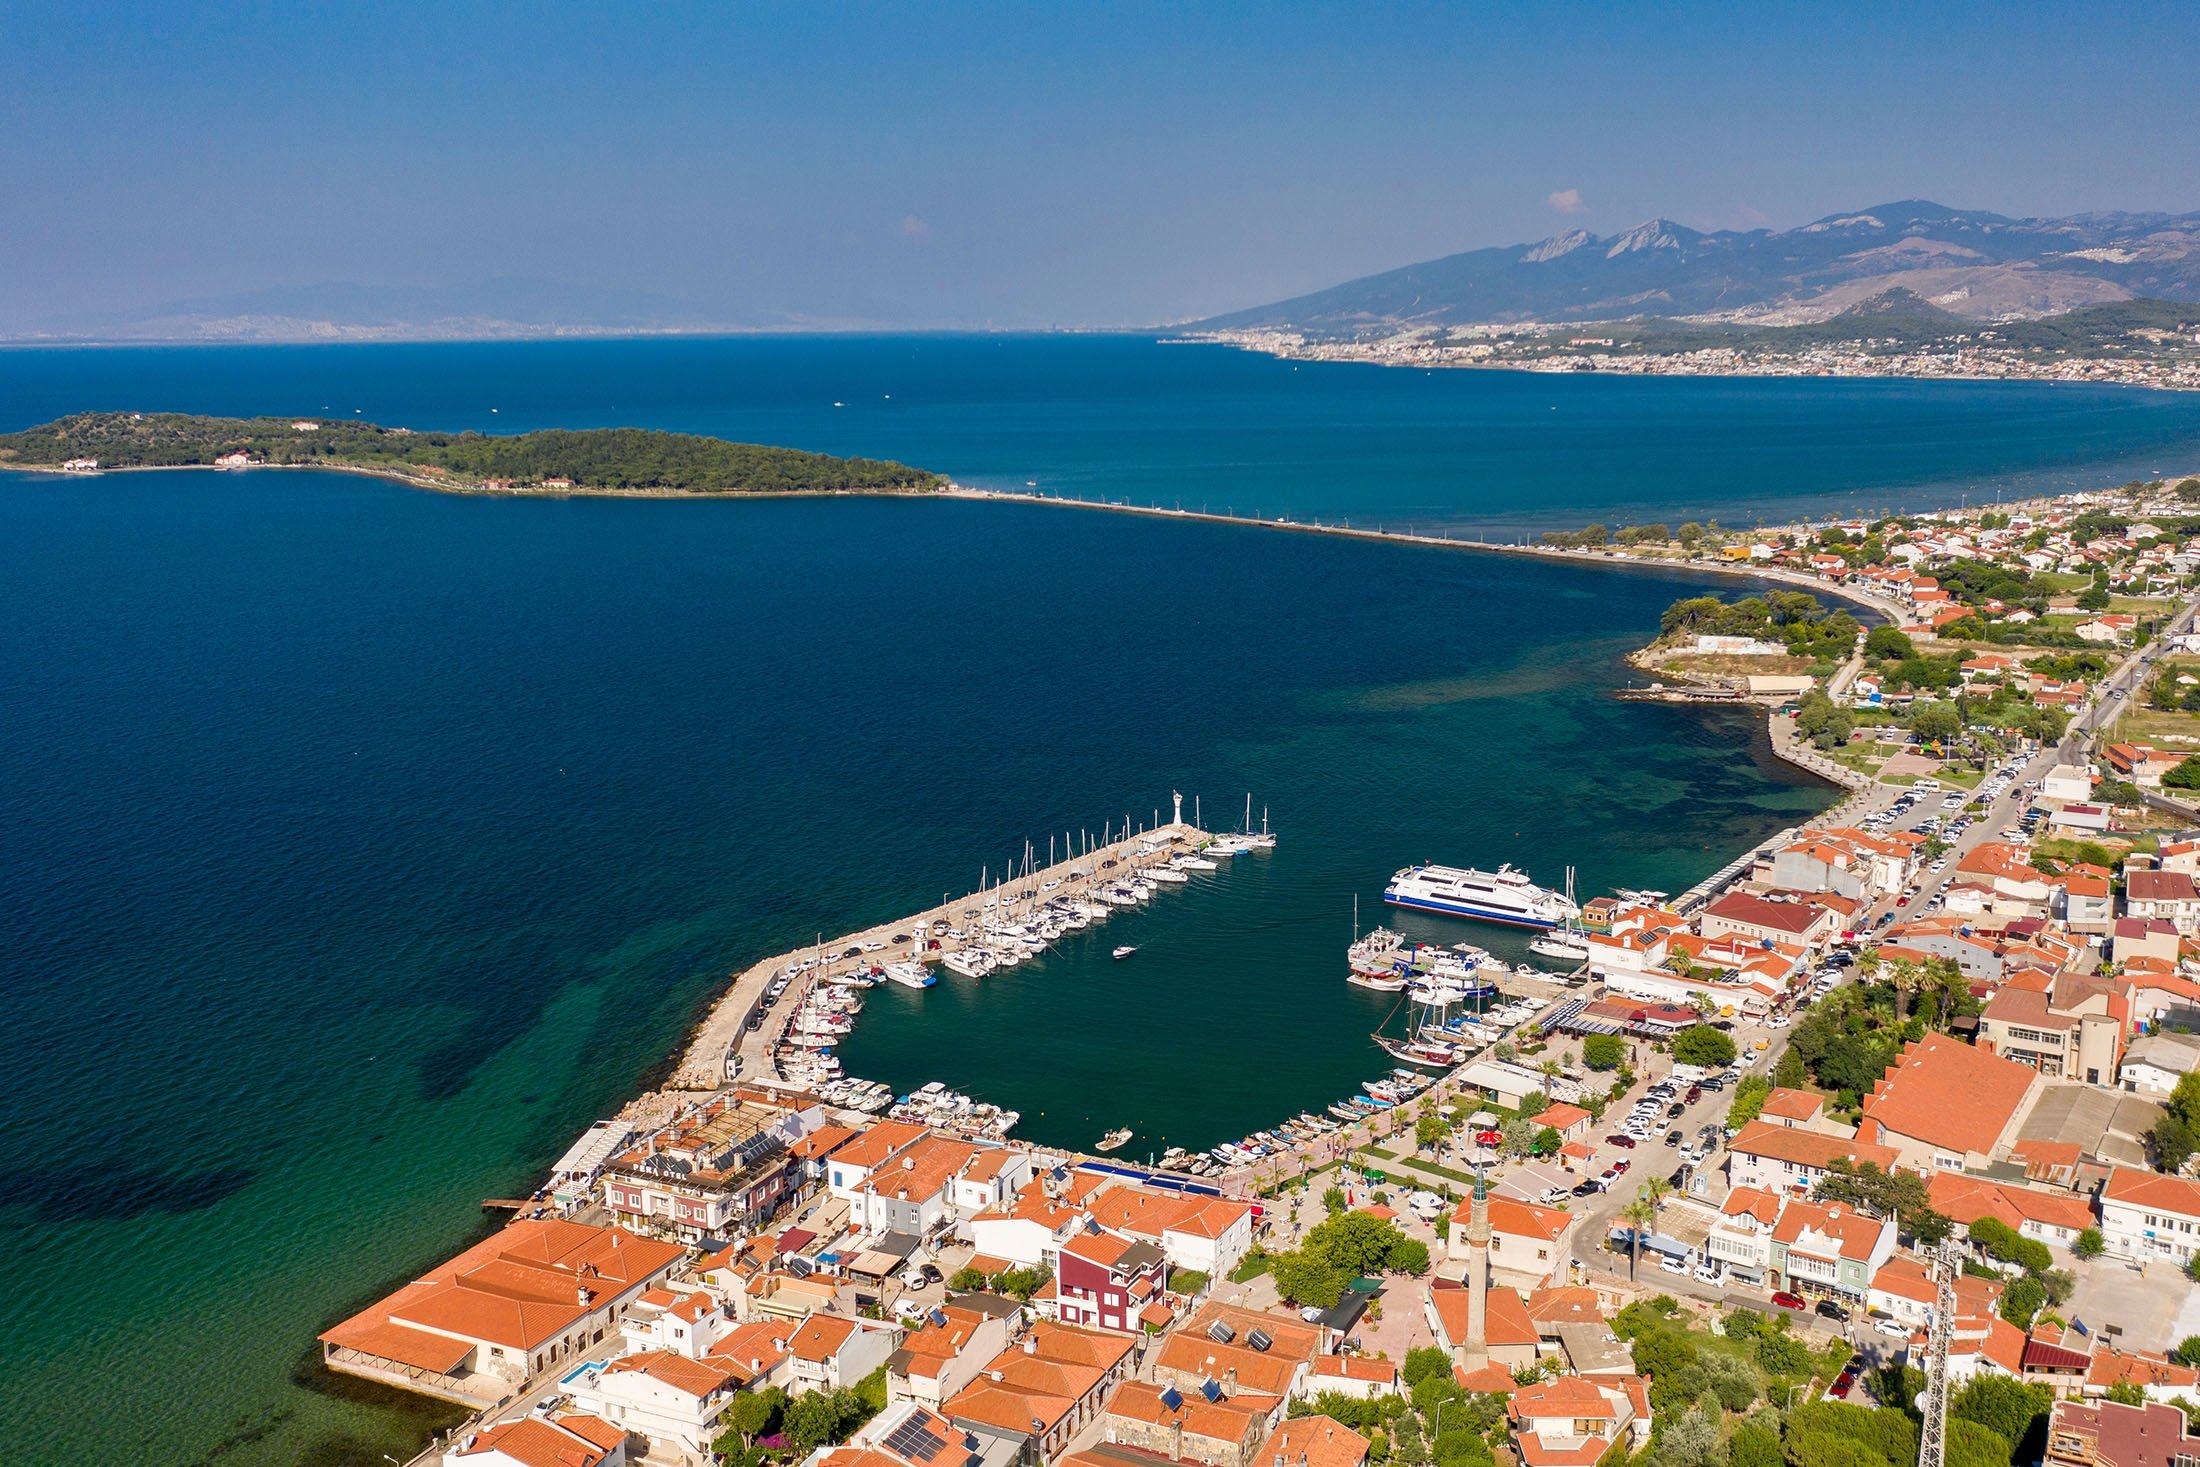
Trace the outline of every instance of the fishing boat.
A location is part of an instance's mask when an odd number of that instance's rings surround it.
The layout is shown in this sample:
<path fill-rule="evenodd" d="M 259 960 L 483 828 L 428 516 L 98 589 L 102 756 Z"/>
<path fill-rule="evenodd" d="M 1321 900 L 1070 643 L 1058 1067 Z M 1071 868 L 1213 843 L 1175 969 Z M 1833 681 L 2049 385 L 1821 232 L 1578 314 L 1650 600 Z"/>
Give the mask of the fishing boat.
<path fill-rule="evenodd" d="M 1125 959 L 1135 953 L 1139 948 L 1135 945 L 1121 945 L 1114 948 L 1112 954 L 1113 958 L 1117 960 Z"/>
<path fill-rule="evenodd" d="M 1133 1134 L 1131 1128 L 1123 1127 L 1108 1131 L 1096 1144 L 1095 1150 L 1102 1153 L 1113 1152 L 1125 1144 Z"/>
<path fill-rule="evenodd" d="M 1440 914 L 1521 927 L 1554 928 L 1578 916 L 1578 907 L 1566 897 L 1536 885 L 1525 873 L 1505 864 L 1495 872 L 1423 863 L 1398 870 L 1385 891 L 1385 900 L 1395 905 Z"/>

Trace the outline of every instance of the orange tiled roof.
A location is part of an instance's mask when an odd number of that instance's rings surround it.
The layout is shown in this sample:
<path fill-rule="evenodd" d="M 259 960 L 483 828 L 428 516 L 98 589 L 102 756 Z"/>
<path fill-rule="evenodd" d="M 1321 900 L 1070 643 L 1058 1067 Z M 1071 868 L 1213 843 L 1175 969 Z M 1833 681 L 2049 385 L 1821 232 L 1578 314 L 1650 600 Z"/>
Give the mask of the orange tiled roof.
<path fill-rule="evenodd" d="M 2040 1079 L 2036 1071 L 1939 1034 L 1929 1034 L 1905 1048 L 1863 1104 L 1865 1123 L 1951 1151 L 1990 1154 L 2014 1113 Z"/>

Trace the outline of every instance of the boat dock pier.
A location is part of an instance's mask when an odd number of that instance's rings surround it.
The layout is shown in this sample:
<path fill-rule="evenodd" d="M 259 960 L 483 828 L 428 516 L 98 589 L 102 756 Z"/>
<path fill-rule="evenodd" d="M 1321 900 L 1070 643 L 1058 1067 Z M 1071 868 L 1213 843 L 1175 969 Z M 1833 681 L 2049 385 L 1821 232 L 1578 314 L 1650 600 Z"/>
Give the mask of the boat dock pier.
<path fill-rule="evenodd" d="M 775 1009 L 791 1014 L 811 985 L 866 965 L 912 959 L 932 964 L 965 945 L 944 935 L 947 928 L 961 928 L 977 939 L 976 925 L 1000 906 L 1080 899 L 1133 873 L 1211 844 L 1215 837 L 1188 822 L 1175 818 L 990 887 L 894 920 L 765 958 L 740 971 L 690 1036 L 680 1060 L 664 1086 L 666 1092 L 715 1090 L 732 1079 L 778 1079 L 772 1048 L 780 1026 L 772 1021 L 751 1029 L 751 1020 L 764 1012 L 763 997 L 774 979 L 800 970 Z M 912 953 L 913 940 L 921 923 L 941 946 Z M 983 981 L 941 974 L 942 982 Z"/>

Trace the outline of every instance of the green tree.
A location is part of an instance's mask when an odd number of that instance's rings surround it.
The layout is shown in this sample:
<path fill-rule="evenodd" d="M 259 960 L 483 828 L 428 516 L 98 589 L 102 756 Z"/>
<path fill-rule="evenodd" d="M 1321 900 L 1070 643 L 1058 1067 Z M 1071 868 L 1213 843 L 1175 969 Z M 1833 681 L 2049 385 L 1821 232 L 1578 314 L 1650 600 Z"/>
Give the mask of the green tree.
<path fill-rule="evenodd" d="M 1945 743 L 1960 735 L 1963 725 L 1962 717 L 1952 705 L 1938 701 L 1928 701 L 1914 705 L 1910 720 L 1911 730 L 1921 739 Z"/>
<path fill-rule="evenodd" d="M 1449 1352 L 1438 1346 L 1416 1347 L 1407 1353 L 1401 1369 L 1401 1376 L 1408 1389 L 1433 1376 L 1450 1377 L 1453 1363 Z"/>
<path fill-rule="evenodd" d="M 1803 1374 L 1811 1367 L 1811 1353 L 1802 1341 L 1789 1334 L 1766 1333 L 1755 1342 L 1758 1362 L 1771 1374 L 1791 1376 Z"/>
<path fill-rule="evenodd" d="M 850 1392 L 843 1390 L 815 1390 L 793 1398 L 785 1406 L 780 1433 L 798 1453 L 805 1455 L 820 1446 L 843 1439 L 856 1422 L 857 1408 Z"/>
<path fill-rule="evenodd" d="M 1778 1435 L 1765 1427 L 1750 1421 L 1737 1427 L 1728 1440 L 1728 1467 L 1784 1467 Z"/>
<path fill-rule="evenodd" d="M 2139 1382 L 2126 1378 L 2111 1383 L 2105 1392 L 2107 1400 L 2128 1406 L 2143 1406 L 2147 1400 L 2145 1389 Z"/>
<path fill-rule="evenodd" d="M 1348 1275 L 1368 1273 L 1382 1269 L 1393 1248 L 1407 1237 L 1393 1222 L 1362 1212 L 1346 1212 L 1323 1221 L 1308 1232 L 1301 1251 L 1319 1263 Z"/>
<path fill-rule="evenodd" d="M 1947 1467 L 2003 1467 L 2019 1459 L 2014 1450 L 2014 1444 L 1980 1424 L 1965 1420 L 1950 1420 L 1944 1449 Z"/>
<path fill-rule="evenodd" d="M 1555 1127 L 1545 1126 L 1538 1131 L 1535 1139 L 1534 1150 L 1537 1155 L 1546 1156 L 1556 1154 L 1563 1144 L 1563 1137 Z"/>
<path fill-rule="evenodd" d="M 1717 1411 L 1700 1403 L 1663 1425 L 1657 1450 L 1658 1467 L 1713 1467 L 1720 1457 L 1720 1425 Z"/>
<path fill-rule="evenodd" d="M 1764 1102 L 1773 1087 L 1770 1078 L 1759 1075 L 1744 1076 L 1736 1087 L 1726 1123 L 1730 1129 L 1737 1129 L 1760 1116 Z"/>
<path fill-rule="evenodd" d="M 1864 648 L 1866 656 L 1876 661 L 1899 661 L 1916 655 L 1915 647 L 1910 637 L 1898 628 L 1890 625 L 1874 626 L 1867 634 Z"/>
<path fill-rule="evenodd" d="M 1326 1212 L 1333 1216 L 1347 1211 L 1349 1207 L 1349 1198 L 1342 1187 L 1332 1186 L 1326 1189 L 1322 1195 L 1321 1201 Z"/>
<path fill-rule="evenodd" d="M 2076 1257 L 2089 1261 L 2100 1257 L 2105 1250 L 2105 1239 L 2101 1229 L 2097 1227 L 2087 1227 L 2079 1232 L 2072 1241 L 2071 1250 Z"/>
<path fill-rule="evenodd" d="M 2083 610 L 2094 612 L 2107 611 L 2111 600 L 2108 590 L 2097 584 L 2079 593 L 2075 599 L 2078 607 Z"/>
<path fill-rule="evenodd" d="M 1643 1237 L 1656 1218 L 1657 1208 L 1652 1200 L 1639 1194 L 1622 1208 L 1619 1214 L 1631 1225 L 1630 1280 L 1634 1278 L 1639 1268 L 1639 1261 Z"/>
<path fill-rule="evenodd" d="M 785 1402 L 785 1393 L 779 1387 L 771 1387 L 761 1391 L 745 1391 L 738 1393 L 728 1407 L 724 1420 L 726 1427 L 740 1438 L 743 1449 L 754 1447 L 756 1439 L 768 1433 L 778 1419 Z"/>
<path fill-rule="evenodd" d="M 2004 1319 L 2020 1328 L 2029 1328 L 2034 1318 L 2047 1301 L 2047 1290 L 2039 1279 L 2028 1275 L 2013 1282 L 2003 1296 L 1999 1312 Z"/>
<path fill-rule="evenodd" d="M 2025 1384 L 2005 1376 L 1983 1374 L 1976 1376 L 1950 1399 L 1950 1418 L 1972 1421 L 1991 1431 L 2012 1448 L 2023 1443 L 2037 1421 L 2044 1420 L 2053 1402 L 2053 1389 L 2043 1384 Z"/>
<path fill-rule="evenodd" d="M 1415 1132 L 1417 1144 L 1422 1149 L 1432 1148 L 1448 1134 L 1450 1128 L 1442 1117 L 1435 1115 L 1423 1115 L 1416 1121 Z"/>
<path fill-rule="evenodd" d="M 1953 1226 L 1949 1219 L 1931 1207 L 1926 1181 L 1908 1170 L 1883 1171 L 1871 1161 L 1858 1166 L 1845 1158 L 1835 1158 L 1813 1192 L 1817 1200 L 1854 1206 L 1875 1216 L 1898 1218 L 1904 1230 L 1926 1244 L 1944 1240 Z"/>
<path fill-rule="evenodd" d="M 1713 1069 L 1731 1063 L 1737 1054 L 1736 1044 L 1727 1033 L 1705 1024 L 1699 1024 L 1681 1031 L 1672 1040 L 1672 1051 L 1676 1062 Z"/>
<path fill-rule="evenodd" d="M 1293 1303 L 1325 1309 L 1334 1307 L 1342 1297 L 1351 1276 L 1302 1250 L 1274 1255 L 1269 1270 L 1281 1297 Z"/>
<path fill-rule="evenodd" d="M 1623 1041 L 1618 1035 L 1601 1033 L 1586 1036 L 1582 1044 L 1582 1061 L 1590 1070 L 1603 1071 L 1615 1070 L 1624 1062 L 1625 1048 Z"/>
<path fill-rule="evenodd" d="M 1392 1244 L 1385 1256 L 1384 1265 L 1390 1272 L 1419 1276 L 1426 1273 L 1431 1265 L 1431 1255 L 1427 1244 L 1419 1239 L 1401 1235 Z"/>
<path fill-rule="evenodd" d="M 2165 787 L 2185 789 L 2200 789 L 2200 756 L 2193 756 L 2186 759 L 2162 776 L 2162 782 Z"/>

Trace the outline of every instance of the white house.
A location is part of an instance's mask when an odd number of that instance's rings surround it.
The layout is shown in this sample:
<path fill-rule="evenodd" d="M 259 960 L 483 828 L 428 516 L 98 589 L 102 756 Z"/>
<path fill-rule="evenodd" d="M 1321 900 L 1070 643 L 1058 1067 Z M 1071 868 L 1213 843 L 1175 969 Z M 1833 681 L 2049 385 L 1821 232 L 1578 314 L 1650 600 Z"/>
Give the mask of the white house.
<path fill-rule="evenodd" d="M 813 1313 L 794 1332 L 788 1340 L 792 1378 L 789 1390 L 794 1394 L 850 1387 L 887 1363 L 901 1341 L 901 1330 L 893 1324 Z"/>
<path fill-rule="evenodd" d="M 2101 1226 L 2109 1253 L 2135 1261 L 2166 1260 L 2183 1267 L 2200 1244 L 2200 1183 L 2137 1169 L 2114 1167 L 2099 1196 Z"/>
<path fill-rule="evenodd" d="M 2157 1098 L 2169 1097 L 2181 1076 L 2200 1067 L 2200 1036 L 2167 1032 L 2142 1036 L 2129 1044 L 2118 1072 L 2119 1083 L 2125 1091 Z"/>
<path fill-rule="evenodd" d="M 576 1406 L 627 1431 L 649 1439 L 651 1461 L 707 1462 L 712 1443 L 724 1432 L 723 1416 L 738 1392 L 734 1375 L 716 1365 L 664 1351 L 650 1351 L 589 1364 L 567 1376 L 562 1383 Z"/>

